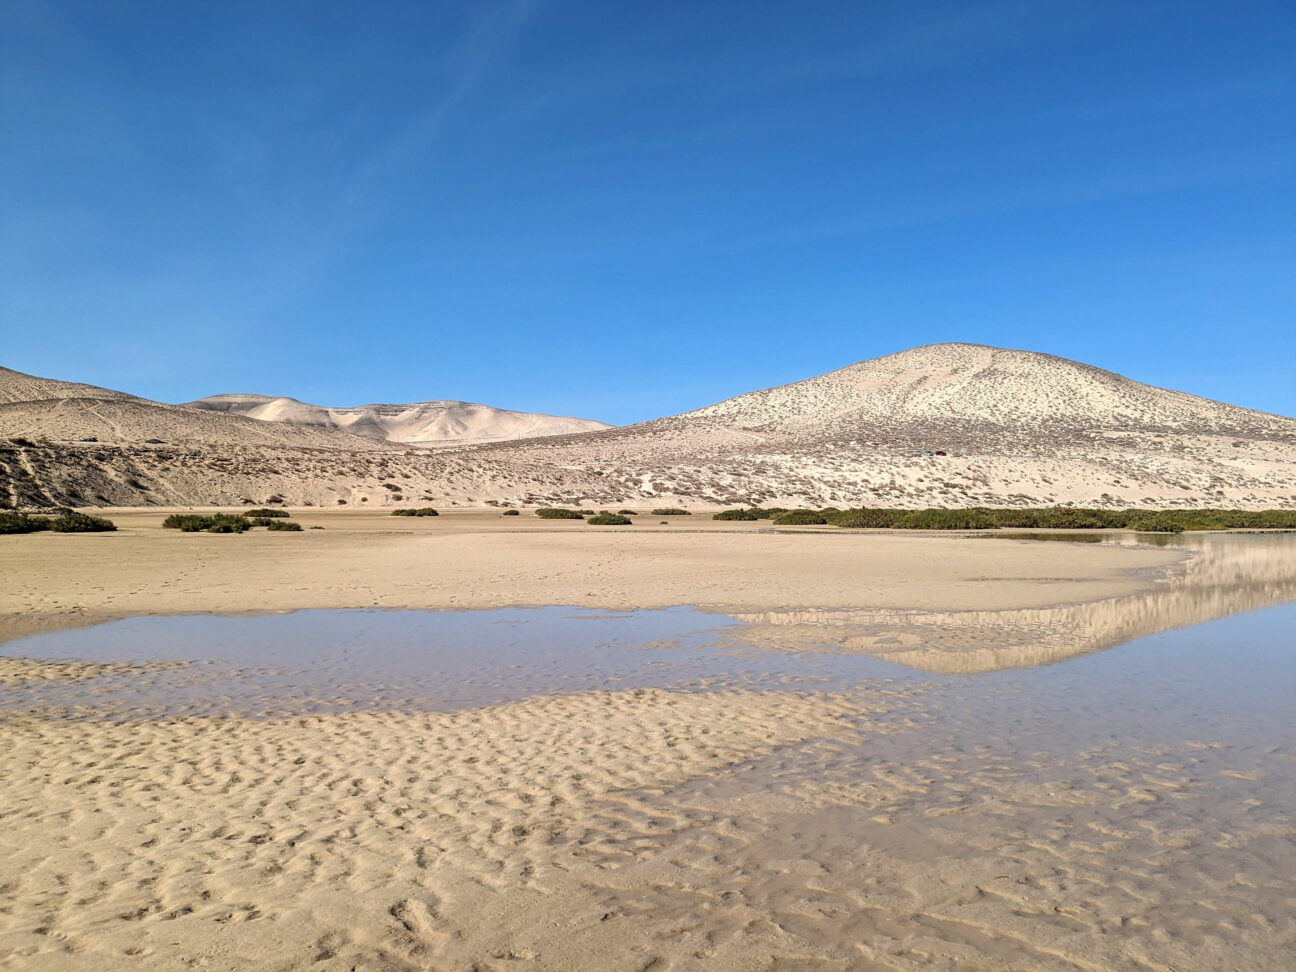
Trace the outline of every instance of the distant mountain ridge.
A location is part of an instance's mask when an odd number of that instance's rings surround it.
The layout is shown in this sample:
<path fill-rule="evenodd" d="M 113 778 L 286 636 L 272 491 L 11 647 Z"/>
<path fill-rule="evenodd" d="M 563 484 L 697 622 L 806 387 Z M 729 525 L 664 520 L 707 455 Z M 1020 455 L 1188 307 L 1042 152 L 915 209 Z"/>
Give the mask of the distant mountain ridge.
<path fill-rule="evenodd" d="M 403 444 L 437 444 L 497 441 L 587 432 L 610 428 L 609 424 L 589 419 L 505 410 L 482 404 L 448 400 L 431 401 L 405 404 L 373 404 L 350 407 L 318 406 L 291 398 L 248 394 L 222 394 L 184 404 L 188 408 L 239 415 L 261 420 L 332 429 Z"/>
<path fill-rule="evenodd" d="M 808 380 L 752 392 L 684 413 L 622 428 L 450 401 L 329 409 L 281 397 L 222 395 L 184 406 L 153 403 L 117 392 L 0 370 L 0 441 L 0 501 L 44 505 L 237 505 L 253 502 L 382 508 L 412 501 L 449 506 L 852 506 L 928 507 L 1088 505 L 1107 508 L 1296 507 L 1296 420 L 1150 386 L 1099 368 L 1039 352 L 956 343 L 924 346 L 857 363 Z"/>

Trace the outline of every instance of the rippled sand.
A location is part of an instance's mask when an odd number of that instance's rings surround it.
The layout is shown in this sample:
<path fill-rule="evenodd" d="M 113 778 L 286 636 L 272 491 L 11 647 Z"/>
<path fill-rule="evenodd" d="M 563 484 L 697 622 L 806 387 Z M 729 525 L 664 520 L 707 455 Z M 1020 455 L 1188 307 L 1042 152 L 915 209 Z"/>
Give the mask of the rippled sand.
<path fill-rule="evenodd" d="M 1293 772 L 1292 751 L 1236 753 L 1212 738 L 1142 746 L 1114 743 L 1046 757 L 1001 740 L 939 739 L 941 694 L 876 684 L 843 694 L 622 692 L 554 696 L 449 715 L 370 713 L 280 720 L 204 719 L 109 724 L 12 717 L 3 725 L 0 956 L 13 968 L 98 969 L 133 962 L 155 968 L 505 968 L 529 960 L 547 968 L 1049 968 L 1285 968 L 1296 933 L 1292 906 L 1296 827 L 1289 805 L 1254 798 L 1257 781 Z"/>

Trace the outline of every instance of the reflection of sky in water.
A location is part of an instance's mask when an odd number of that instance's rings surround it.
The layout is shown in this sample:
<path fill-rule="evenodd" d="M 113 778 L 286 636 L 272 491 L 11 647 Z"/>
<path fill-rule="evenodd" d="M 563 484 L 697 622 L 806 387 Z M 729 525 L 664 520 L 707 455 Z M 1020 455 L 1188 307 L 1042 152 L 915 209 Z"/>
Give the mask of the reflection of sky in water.
<path fill-rule="evenodd" d="M 731 619 L 684 608 L 616 614 L 562 607 L 465 612 L 375 611 L 305 611 L 282 615 L 143 617 L 24 638 L 4 645 L 4 654 L 31 658 L 143 663 L 179 659 L 202 662 L 170 669 L 150 669 L 0 689 L 4 707 L 85 706 L 136 714 L 277 713 L 395 707 L 443 710 L 504 702 L 539 693 L 639 687 L 841 689 L 880 678 L 907 680 L 935 691 L 947 719 L 1007 734 L 1048 738 L 1062 731 L 1080 745 L 1130 733 L 1146 739 L 1164 733 L 1182 739 L 1264 725 L 1277 735 L 1293 734 L 1292 701 L 1296 693 L 1296 603 L 1141 638 L 1115 649 L 1041 667 L 973 675 L 939 675 L 915 672 L 863 654 L 805 651 L 785 653 L 741 648 L 741 625 Z"/>
<path fill-rule="evenodd" d="M 92 627 L 34 635 L 3 645 L 5 655 L 38 659 L 143 663 L 182 660 L 203 664 L 69 681 L 53 681 L 0 691 L 5 707 L 88 705 L 121 707 L 140 714 L 264 713 L 386 707 L 444 710 L 505 702 L 540 693 L 640 687 L 709 688 L 719 682 L 735 687 L 781 687 L 791 683 L 842 684 L 843 680 L 890 674 L 893 666 L 867 658 L 844 659 L 832 655 L 778 656 L 721 645 L 722 634 L 743 627 L 733 619 L 688 608 L 614 613 L 564 607 L 457 612 L 312 610 L 277 615 L 137 617 Z"/>
<path fill-rule="evenodd" d="M 797 651 L 777 651 L 743 638 L 761 631 L 732 618 L 685 607 L 617 613 L 566 607 L 453 612 L 314 610 L 272 615 L 139 617 L 83 628 L 34 635 L 2 645 L 0 652 L 15 657 L 143 664 L 180 660 L 193 663 L 0 687 L 0 706 L 9 709 L 52 707 L 86 715 L 277 714 L 380 708 L 448 710 L 506 702 L 542 693 L 645 687 L 837 690 L 883 678 L 923 685 L 926 706 L 938 706 L 947 730 L 1052 744 L 1089 745 L 1120 737 L 1189 739 L 1220 733 L 1289 741 L 1296 733 L 1296 602 L 1139 637 L 1118 648 L 1067 658 L 1041 654 L 1051 664 L 978 674 L 927 674 L 835 646 L 824 651 L 823 628 L 803 625 L 808 635 Z M 1188 537 L 1202 553 L 1182 580 L 1158 594 L 1107 602 L 1106 612 L 1136 610 L 1137 634 L 1220 614 L 1296 597 L 1296 537 Z M 1040 645 L 1059 633 L 1039 633 Z M 1166 610 L 1149 611 L 1148 598 Z"/>

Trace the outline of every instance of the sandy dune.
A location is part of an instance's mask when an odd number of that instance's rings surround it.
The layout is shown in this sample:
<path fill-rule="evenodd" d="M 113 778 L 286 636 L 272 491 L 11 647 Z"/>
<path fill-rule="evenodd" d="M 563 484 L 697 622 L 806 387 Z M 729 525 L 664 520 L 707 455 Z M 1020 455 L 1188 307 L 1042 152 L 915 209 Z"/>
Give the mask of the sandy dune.
<path fill-rule="evenodd" d="M 608 424 L 594 420 L 505 410 L 486 405 L 456 401 L 432 401 L 407 404 L 375 404 L 350 407 L 317 406 L 290 398 L 245 394 L 222 394 L 185 403 L 185 407 L 276 422 L 333 429 L 405 444 L 465 444 L 586 432 L 610 428 Z"/>

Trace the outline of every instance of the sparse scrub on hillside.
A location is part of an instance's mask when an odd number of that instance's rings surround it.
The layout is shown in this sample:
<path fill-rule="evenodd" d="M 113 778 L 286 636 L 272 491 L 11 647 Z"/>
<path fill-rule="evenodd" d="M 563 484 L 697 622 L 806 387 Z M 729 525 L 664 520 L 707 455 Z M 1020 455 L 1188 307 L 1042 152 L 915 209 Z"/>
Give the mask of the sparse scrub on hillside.
<path fill-rule="evenodd" d="M 535 511 L 535 516 L 546 519 L 583 519 L 585 514 L 574 510 L 563 508 L 540 508 Z"/>
<path fill-rule="evenodd" d="M 690 511 L 680 508 L 660 508 L 652 510 L 650 515 L 661 516 L 685 516 L 692 515 Z"/>
<path fill-rule="evenodd" d="M 632 520 L 625 516 L 608 512 L 604 512 L 588 518 L 586 522 L 592 525 L 606 526 L 621 525 L 632 525 Z"/>
<path fill-rule="evenodd" d="M 395 516 L 428 517 L 426 516 L 439 516 L 438 510 L 430 507 L 422 508 L 404 508 L 393 510 L 390 515 Z"/>

